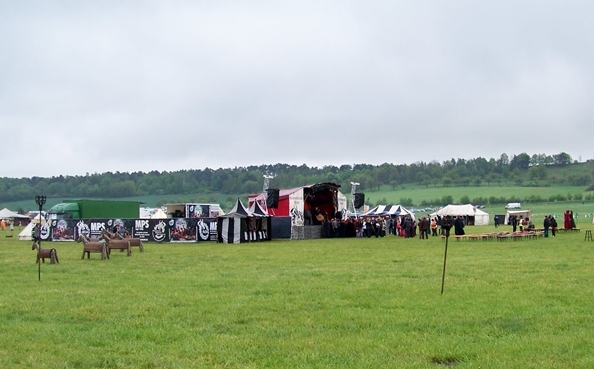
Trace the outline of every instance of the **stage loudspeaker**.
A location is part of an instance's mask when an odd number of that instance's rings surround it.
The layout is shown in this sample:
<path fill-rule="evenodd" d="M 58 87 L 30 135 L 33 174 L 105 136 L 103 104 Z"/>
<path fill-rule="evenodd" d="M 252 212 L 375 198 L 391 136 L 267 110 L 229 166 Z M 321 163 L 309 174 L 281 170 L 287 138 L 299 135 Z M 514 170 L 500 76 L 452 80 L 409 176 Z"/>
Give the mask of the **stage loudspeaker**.
<path fill-rule="evenodd" d="M 276 208 L 278 207 L 279 195 L 279 189 L 268 189 L 267 192 L 266 206 L 269 208 Z"/>
<path fill-rule="evenodd" d="M 363 206 L 365 201 L 365 194 L 363 193 L 355 193 L 354 196 L 354 207 L 357 209 Z"/>

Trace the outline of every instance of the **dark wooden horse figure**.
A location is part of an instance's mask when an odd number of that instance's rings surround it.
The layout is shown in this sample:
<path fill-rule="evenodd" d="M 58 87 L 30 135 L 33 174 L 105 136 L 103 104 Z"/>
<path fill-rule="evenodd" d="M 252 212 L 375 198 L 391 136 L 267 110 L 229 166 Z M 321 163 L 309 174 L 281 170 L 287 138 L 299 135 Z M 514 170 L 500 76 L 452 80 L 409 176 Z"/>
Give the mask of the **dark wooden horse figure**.
<path fill-rule="evenodd" d="M 59 263 L 58 255 L 57 254 L 57 250 L 54 248 L 49 249 L 45 249 L 40 247 L 37 242 L 34 242 L 32 246 L 32 250 L 38 250 L 36 261 L 36 263 L 40 263 L 40 258 L 43 263 L 45 263 L 46 258 L 50 259 L 50 264 L 55 264 Z"/>
<path fill-rule="evenodd" d="M 90 240 L 85 236 L 81 234 L 76 241 L 80 243 L 82 241 L 84 246 L 81 259 L 84 259 L 86 253 L 88 259 L 90 259 L 90 253 L 100 253 L 102 260 L 110 258 L 107 250 L 106 241 L 100 241 Z"/>
<path fill-rule="evenodd" d="M 101 233 L 103 239 L 106 241 L 108 257 L 113 249 L 127 250 L 127 256 L 131 256 L 131 247 L 130 242 L 126 239 L 117 239 L 109 237 L 110 233 L 104 229 Z M 110 236 L 114 237 L 113 235 Z"/>
<path fill-rule="evenodd" d="M 107 230 L 103 230 L 105 231 L 101 233 L 103 237 L 108 237 L 111 239 L 116 239 L 129 241 L 131 247 L 139 247 L 139 252 L 144 252 L 144 247 L 141 239 L 139 238 L 133 238 L 128 236 L 127 232 L 125 236 L 118 232 L 110 232 Z"/>

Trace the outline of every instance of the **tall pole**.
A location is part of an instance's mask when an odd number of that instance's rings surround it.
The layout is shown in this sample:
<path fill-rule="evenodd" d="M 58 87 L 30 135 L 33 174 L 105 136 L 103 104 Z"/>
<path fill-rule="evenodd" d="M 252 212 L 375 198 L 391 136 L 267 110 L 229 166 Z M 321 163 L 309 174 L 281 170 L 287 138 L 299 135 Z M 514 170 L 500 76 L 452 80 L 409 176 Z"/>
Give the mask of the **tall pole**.
<path fill-rule="evenodd" d="M 443 295 L 444 290 L 444 286 L 446 269 L 447 254 L 448 248 L 449 233 L 450 233 L 451 224 L 447 223 L 446 224 L 442 224 L 442 229 L 445 229 L 445 251 L 444 256 L 443 271 L 442 275 L 441 294 Z"/>
<path fill-rule="evenodd" d="M 355 182 L 351 182 L 351 204 L 353 211 L 353 213 L 356 217 L 356 209 L 354 203 L 354 199 L 356 191 L 356 187 L 361 184 Z"/>
<path fill-rule="evenodd" d="M 38 248 L 38 255 L 37 259 L 38 267 L 38 281 L 42 280 L 41 279 L 41 260 L 40 256 L 41 250 L 41 230 L 42 208 L 46 201 L 46 195 L 37 195 L 35 198 L 36 203 L 39 207 L 39 212 L 38 216 L 39 218 L 39 222 L 37 226 L 37 230 L 34 236 L 34 242 L 37 242 Z"/>

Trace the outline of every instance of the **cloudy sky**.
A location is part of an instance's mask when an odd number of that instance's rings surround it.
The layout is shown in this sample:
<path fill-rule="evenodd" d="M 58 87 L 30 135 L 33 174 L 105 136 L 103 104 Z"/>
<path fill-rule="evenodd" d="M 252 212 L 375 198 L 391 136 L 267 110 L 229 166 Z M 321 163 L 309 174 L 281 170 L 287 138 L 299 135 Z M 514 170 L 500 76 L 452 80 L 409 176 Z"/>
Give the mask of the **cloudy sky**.
<path fill-rule="evenodd" d="M 362 163 L 408 163 L 456 158 L 498 157 L 502 154 L 569 153 L 574 159 L 591 160 L 594 135 L 594 30 L 591 20 L 594 9 L 592 1 L 280 1 L 0 1 L 0 126 L 2 131 L 0 177 L 79 175 L 90 173 L 216 168 L 281 163 L 316 166 Z"/>

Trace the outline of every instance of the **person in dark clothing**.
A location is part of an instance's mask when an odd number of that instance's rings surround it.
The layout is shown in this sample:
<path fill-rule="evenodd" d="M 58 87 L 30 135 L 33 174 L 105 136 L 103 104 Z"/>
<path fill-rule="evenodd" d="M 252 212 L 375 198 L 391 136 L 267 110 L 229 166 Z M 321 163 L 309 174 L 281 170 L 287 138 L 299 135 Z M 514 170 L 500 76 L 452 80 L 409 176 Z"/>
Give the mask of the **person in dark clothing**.
<path fill-rule="evenodd" d="M 464 221 L 461 217 L 457 217 L 454 222 L 455 234 L 455 235 L 460 236 L 465 234 L 464 229 Z"/>
<path fill-rule="evenodd" d="M 429 227 L 427 218 L 425 217 L 424 217 L 420 220 L 419 225 L 420 239 L 428 239 L 428 231 Z"/>
<path fill-rule="evenodd" d="M 512 232 L 516 232 L 518 224 L 518 220 L 516 216 L 515 215 L 511 217 Z"/>
<path fill-rule="evenodd" d="M 550 220 L 548 216 L 545 216 L 544 219 L 543 223 L 544 233 L 544 237 L 548 238 L 549 230 L 551 224 Z"/>
<path fill-rule="evenodd" d="M 558 224 L 554 216 L 550 215 L 551 231 L 552 237 L 555 237 L 557 228 L 558 228 Z"/>

